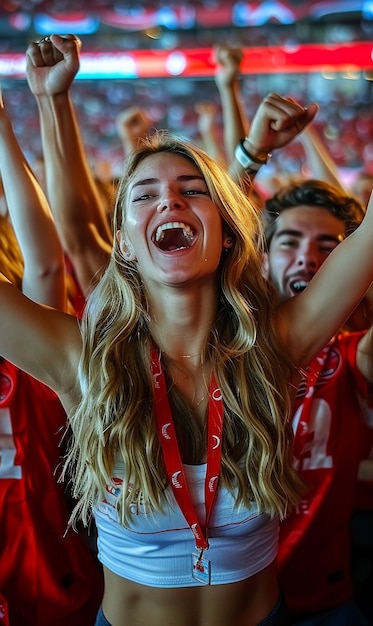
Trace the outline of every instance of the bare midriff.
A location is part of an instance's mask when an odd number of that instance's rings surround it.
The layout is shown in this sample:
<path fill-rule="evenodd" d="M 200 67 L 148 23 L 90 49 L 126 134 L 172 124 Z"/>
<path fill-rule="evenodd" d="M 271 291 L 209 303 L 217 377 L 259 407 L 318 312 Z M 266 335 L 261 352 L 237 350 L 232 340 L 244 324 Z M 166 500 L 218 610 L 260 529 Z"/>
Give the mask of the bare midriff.
<path fill-rule="evenodd" d="M 147 624 L 154 626 L 256 626 L 272 611 L 278 600 L 279 594 L 276 571 L 276 564 L 272 563 L 260 572 L 243 581 L 221 585 L 214 585 L 184 588 L 158 588 L 141 585 L 121 577 L 104 568 L 105 580 L 105 590 L 103 602 L 103 611 L 106 618 L 112 626 L 143 626 Z"/>

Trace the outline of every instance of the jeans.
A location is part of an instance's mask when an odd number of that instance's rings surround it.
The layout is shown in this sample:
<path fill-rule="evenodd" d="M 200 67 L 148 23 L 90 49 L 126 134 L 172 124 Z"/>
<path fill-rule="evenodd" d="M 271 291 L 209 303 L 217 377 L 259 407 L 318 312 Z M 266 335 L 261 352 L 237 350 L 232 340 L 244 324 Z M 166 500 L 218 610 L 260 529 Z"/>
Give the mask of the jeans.
<path fill-rule="evenodd" d="M 349 602 L 332 609 L 298 621 L 291 621 L 292 626 L 369 626 L 369 623 L 361 613 L 359 609 L 353 602 Z"/>
<path fill-rule="evenodd" d="M 96 618 L 95 625 L 93 626 L 111 626 L 107 619 L 106 619 L 104 615 L 101 606 L 100 608 Z"/>

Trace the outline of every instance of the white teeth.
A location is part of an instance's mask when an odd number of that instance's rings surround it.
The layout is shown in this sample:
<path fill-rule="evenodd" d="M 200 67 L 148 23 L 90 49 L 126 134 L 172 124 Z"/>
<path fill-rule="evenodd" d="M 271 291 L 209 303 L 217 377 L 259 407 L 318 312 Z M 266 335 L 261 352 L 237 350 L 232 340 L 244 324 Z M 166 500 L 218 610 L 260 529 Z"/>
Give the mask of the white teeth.
<path fill-rule="evenodd" d="M 291 288 L 296 292 L 300 292 L 304 290 L 307 286 L 309 283 L 308 281 L 298 280 L 300 281 L 295 281 L 295 282 L 291 284 Z"/>
<path fill-rule="evenodd" d="M 162 225 L 157 228 L 155 236 L 155 240 L 158 244 L 164 237 L 164 231 L 172 229 L 183 229 L 185 237 L 193 238 L 193 232 L 190 226 L 182 222 L 169 222 Z"/>

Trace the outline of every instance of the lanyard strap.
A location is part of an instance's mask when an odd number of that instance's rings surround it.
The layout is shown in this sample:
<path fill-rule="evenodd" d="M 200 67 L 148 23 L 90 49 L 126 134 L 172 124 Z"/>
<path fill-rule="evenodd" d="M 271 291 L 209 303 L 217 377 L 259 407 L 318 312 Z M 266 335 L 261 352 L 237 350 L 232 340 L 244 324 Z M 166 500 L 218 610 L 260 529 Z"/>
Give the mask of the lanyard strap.
<path fill-rule="evenodd" d="M 198 518 L 192 502 L 181 458 L 172 415 L 168 399 L 165 379 L 157 350 L 153 346 L 151 360 L 154 386 L 156 418 L 167 474 L 177 503 L 194 535 L 197 549 L 202 550 L 209 548 L 207 533 L 208 524 L 216 492 L 219 479 L 221 460 L 221 445 L 223 421 L 223 405 L 221 392 L 213 375 L 209 389 L 208 421 L 207 466 L 205 482 L 205 494 L 206 520 L 203 527 Z"/>
<path fill-rule="evenodd" d="M 304 428 L 304 424 L 308 424 L 314 393 L 319 376 L 327 358 L 328 350 L 324 349 L 311 363 L 307 372 L 306 385 L 306 392 L 300 411 L 295 430 L 297 430 L 297 435 L 294 440 L 294 454 L 295 458 L 299 458 L 301 451 L 305 449 L 309 435 L 308 428 Z M 297 428 L 300 424 L 300 429 Z"/>

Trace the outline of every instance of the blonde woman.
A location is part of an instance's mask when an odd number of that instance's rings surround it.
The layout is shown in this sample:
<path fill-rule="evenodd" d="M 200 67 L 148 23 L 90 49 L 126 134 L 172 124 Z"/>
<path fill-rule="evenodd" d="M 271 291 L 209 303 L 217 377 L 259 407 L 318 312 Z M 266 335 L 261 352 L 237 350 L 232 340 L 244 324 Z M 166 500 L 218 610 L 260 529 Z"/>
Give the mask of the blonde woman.
<path fill-rule="evenodd" d="M 0 353 L 56 390 L 69 414 L 73 436 L 65 472 L 72 480 L 78 503 L 71 521 L 81 518 L 87 523 L 93 511 L 98 529 L 98 553 L 105 572 L 105 592 L 96 625 L 133 626 L 140 624 L 190 626 L 258 626 L 287 624 L 276 575 L 278 522 L 298 500 L 302 487 L 292 465 L 292 433 L 288 419 L 292 393 L 304 368 L 342 324 L 373 280 L 373 265 L 369 263 L 373 233 L 373 202 L 361 226 L 335 249 L 304 292 L 280 305 L 272 287 L 262 278 L 263 242 L 260 219 L 249 200 L 221 166 L 198 148 L 160 132 L 128 156 L 113 221 L 115 236 L 109 265 L 89 297 L 82 322 L 59 311 L 46 309 L 28 300 L 4 278 L 0 283 Z"/>

